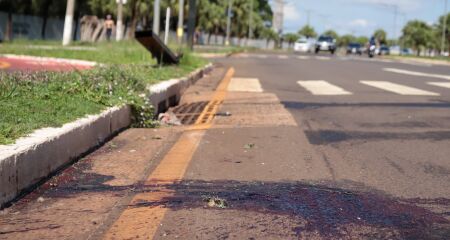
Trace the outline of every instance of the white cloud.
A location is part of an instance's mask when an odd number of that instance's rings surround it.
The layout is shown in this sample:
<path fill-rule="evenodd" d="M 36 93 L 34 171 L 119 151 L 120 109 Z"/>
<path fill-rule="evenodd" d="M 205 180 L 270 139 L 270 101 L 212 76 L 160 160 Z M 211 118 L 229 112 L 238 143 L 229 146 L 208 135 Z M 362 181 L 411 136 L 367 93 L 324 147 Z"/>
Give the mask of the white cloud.
<path fill-rule="evenodd" d="M 354 19 L 356 20 L 352 20 L 349 24 L 349 26 L 354 27 L 365 27 L 369 26 L 369 22 L 365 19 Z"/>
<path fill-rule="evenodd" d="M 301 16 L 300 13 L 294 4 L 290 3 L 284 5 L 284 19 L 287 21 L 296 21 L 300 20 Z"/>

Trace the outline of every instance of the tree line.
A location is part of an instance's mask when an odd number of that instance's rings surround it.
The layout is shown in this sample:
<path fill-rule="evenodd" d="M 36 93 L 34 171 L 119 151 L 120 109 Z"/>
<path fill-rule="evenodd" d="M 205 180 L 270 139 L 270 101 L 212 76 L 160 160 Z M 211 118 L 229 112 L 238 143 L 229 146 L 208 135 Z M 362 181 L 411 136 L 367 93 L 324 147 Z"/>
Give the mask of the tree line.
<path fill-rule="evenodd" d="M 239 39 L 243 39 L 250 35 L 257 38 L 274 38 L 275 33 L 271 30 L 271 26 L 273 14 L 268 0 L 233 0 L 231 24 L 231 35 Z M 50 17 L 64 19 L 66 8 L 66 0 L 0 0 L 0 11 L 8 12 L 8 20 L 6 24 L 6 39 L 11 36 L 13 14 L 22 14 L 40 16 L 43 20 L 41 32 L 41 38 L 46 39 L 45 32 L 47 21 Z M 197 0 L 197 26 L 200 31 L 204 32 L 208 35 L 207 40 L 211 41 L 211 35 L 225 35 L 227 17 L 228 1 L 222 0 Z M 124 7 L 124 18 L 125 26 L 129 28 L 129 37 L 133 37 L 133 32 L 138 26 L 144 29 L 152 27 L 154 0 L 128 0 Z M 97 16 L 103 18 L 110 13 L 116 19 L 117 7 L 116 0 L 76 0 L 75 15 L 75 22 L 78 23 L 79 19 L 84 16 Z M 175 31 L 178 20 L 179 6 L 179 0 L 161 0 L 161 16 L 163 16 L 166 8 L 170 6 L 172 10 L 171 25 L 171 29 Z M 184 10 L 187 13 L 189 8 L 188 1 L 185 1 Z M 184 14 L 185 21 L 188 15 Z"/>
<path fill-rule="evenodd" d="M 401 37 L 398 39 L 388 39 L 388 35 L 384 29 L 378 29 L 371 35 L 378 40 L 380 44 L 391 46 L 398 45 L 407 48 L 411 48 L 416 51 L 419 56 L 422 51 L 440 51 L 444 27 L 444 20 L 446 19 L 447 23 L 445 29 L 446 33 L 445 46 L 446 46 L 445 51 L 450 51 L 450 13 L 445 17 L 445 15 L 439 17 L 438 21 L 432 25 L 420 20 L 410 20 L 403 28 Z M 343 47 L 353 42 L 365 45 L 370 39 L 366 36 L 355 36 L 351 34 L 339 35 L 334 30 L 328 30 L 321 34 L 330 36 L 336 39 L 339 46 Z M 300 29 L 297 33 L 288 33 L 283 36 L 285 41 L 292 44 L 300 38 L 314 38 L 318 37 L 318 34 L 312 26 L 306 25 Z"/>

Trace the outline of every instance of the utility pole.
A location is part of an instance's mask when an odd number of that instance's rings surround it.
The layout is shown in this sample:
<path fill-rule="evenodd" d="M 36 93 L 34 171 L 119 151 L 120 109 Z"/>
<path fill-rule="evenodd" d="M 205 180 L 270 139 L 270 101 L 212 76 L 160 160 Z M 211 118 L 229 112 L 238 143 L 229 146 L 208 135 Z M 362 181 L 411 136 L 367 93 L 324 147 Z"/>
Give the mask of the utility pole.
<path fill-rule="evenodd" d="M 154 0 L 154 7 L 153 24 L 153 30 L 154 34 L 159 35 L 160 31 L 160 0 Z"/>
<path fill-rule="evenodd" d="M 182 44 L 182 40 L 184 33 L 183 25 L 184 17 L 184 0 L 179 0 L 179 9 L 178 24 L 177 31 L 178 43 L 181 44 Z"/>
<path fill-rule="evenodd" d="M 442 34 L 441 51 L 441 55 L 443 55 L 445 51 L 446 45 L 447 35 L 446 37 L 447 23 L 447 17 L 448 15 L 447 10 L 448 0 L 444 0 L 445 7 L 444 8 L 444 14 Z"/>
<path fill-rule="evenodd" d="M 394 29 L 394 39 L 396 42 L 396 44 L 398 40 L 397 29 L 397 21 L 398 9 L 398 5 L 394 5 L 394 27 L 393 25 Z"/>
<path fill-rule="evenodd" d="M 306 13 L 307 11 L 307 26 L 310 26 L 310 22 L 311 10 L 307 10 Z"/>
<path fill-rule="evenodd" d="M 255 0 L 250 0 L 249 18 L 249 28 L 248 39 L 251 39 L 252 37 L 252 33 L 253 35 L 252 31 L 253 9 L 253 1 Z"/>
<path fill-rule="evenodd" d="M 116 41 L 121 41 L 123 36 L 123 4 L 126 4 L 127 1 L 125 0 L 116 0 L 117 4 L 118 4 L 117 13 L 117 20 L 116 37 Z"/>
<path fill-rule="evenodd" d="M 65 19 L 64 25 L 63 40 L 63 46 L 66 46 L 70 44 L 72 37 L 73 20 L 75 4 L 75 0 L 67 0 L 66 14 Z"/>
<path fill-rule="evenodd" d="M 188 33 L 187 38 L 189 48 L 192 50 L 194 45 L 194 35 L 196 23 L 196 0 L 189 0 L 189 5 L 188 24 Z"/>
<path fill-rule="evenodd" d="M 226 38 L 225 45 L 228 46 L 230 45 L 230 41 L 231 27 L 231 22 L 232 6 L 232 0 L 228 0 L 228 4 L 227 19 L 227 25 Z"/>

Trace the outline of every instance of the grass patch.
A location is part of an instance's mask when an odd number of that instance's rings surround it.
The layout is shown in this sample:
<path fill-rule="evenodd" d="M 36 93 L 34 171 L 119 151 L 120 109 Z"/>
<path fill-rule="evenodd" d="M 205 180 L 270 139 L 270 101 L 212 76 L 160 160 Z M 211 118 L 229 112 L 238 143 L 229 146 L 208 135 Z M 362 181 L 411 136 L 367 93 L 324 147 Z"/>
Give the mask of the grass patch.
<path fill-rule="evenodd" d="M 17 52 L 6 52 L 2 48 L 2 53 L 10 53 L 40 56 L 73 58 L 98 61 L 103 60 L 108 60 L 104 66 L 89 70 L 64 73 L 60 72 L 12 73 L 0 72 L 0 145 L 15 143 L 16 139 L 31 133 L 37 129 L 47 127 L 57 127 L 89 114 L 97 114 L 108 107 L 125 104 L 131 104 L 133 111 L 134 119 L 134 126 L 141 127 L 151 127 L 155 124 L 153 120 L 154 115 L 153 110 L 145 96 L 146 92 L 146 86 L 164 80 L 181 77 L 206 64 L 205 60 L 195 57 L 186 52 L 179 66 L 155 67 L 149 53 L 137 46 L 135 42 L 118 43 L 121 47 L 111 54 L 109 44 L 99 45 L 101 50 L 96 54 L 92 55 L 92 51 L 68 51 L 67 49 L 51 51 L 44 50 L 45 54 L 40 54 L 42 50 L 30 49 L 20 50 L 20 46 L 8 46 L 9 49 L 16 49 Z"/>
<path fill-rule="evenodd" d="M 86 60 L 109 64 L 151 63 L 157 63 L 152 58 L 149 52 L 145 48 L 135 41 L 110 42 L 96 43 L 76 43 L 68 47 L 61 46 L 60 42 L 48 41 L 32 41 L 18 40 L 13 42 L 0 44 L 0 54 L 11 54 L 50 57 Z"/>

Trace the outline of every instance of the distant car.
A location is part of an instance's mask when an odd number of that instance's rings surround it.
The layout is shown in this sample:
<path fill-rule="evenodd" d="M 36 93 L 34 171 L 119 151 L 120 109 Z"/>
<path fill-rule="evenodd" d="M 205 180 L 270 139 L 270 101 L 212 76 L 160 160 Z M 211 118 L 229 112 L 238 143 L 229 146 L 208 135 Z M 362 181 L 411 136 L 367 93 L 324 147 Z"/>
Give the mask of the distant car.
<path fill-rule="evenodd" d="M 411 48 L 405 48 L 403 49 L 402 50 L 401 55 L 413 55 L 414 52 L 413 51 Z"/>
<path fill-rule="evenodd" d="M 390 50 L 388 46 L 382 45 L 379 49 L 378 51 L 378 55 L 390 55 Z"/>
<path fill-rule="evenodd" d="M 399 46 L 391 46 L 389 49 L 391 55 L 400 55 L 401 53 L 401 47 Z"/>
<path fill-rule="evenodd" d="M 363 52 L 362 45 L 358 43 L 350 43 L 347 47 L 347 54 L 355 54 L 362 55 Z"/>
<path fill-rule="evenodd" d="M 314 51 L 314 44 L 313 40 L 308 39 L 304 38 L 301 39 L 299 39 L 296 43 L 295 41 L 294 47 L 294 51 L 297 52 L 309 52 L 307 53 Z"/>
<path fill-rule="evenodd" d="M 320 36 L 315 46 L 315 52 L 316 54 L 320 52 L 321 51 L 328 51 L 332 54 L 334 54 L 336 50 L 336 40 L 332 38 L 334 37 L 328 36 Z"/>

